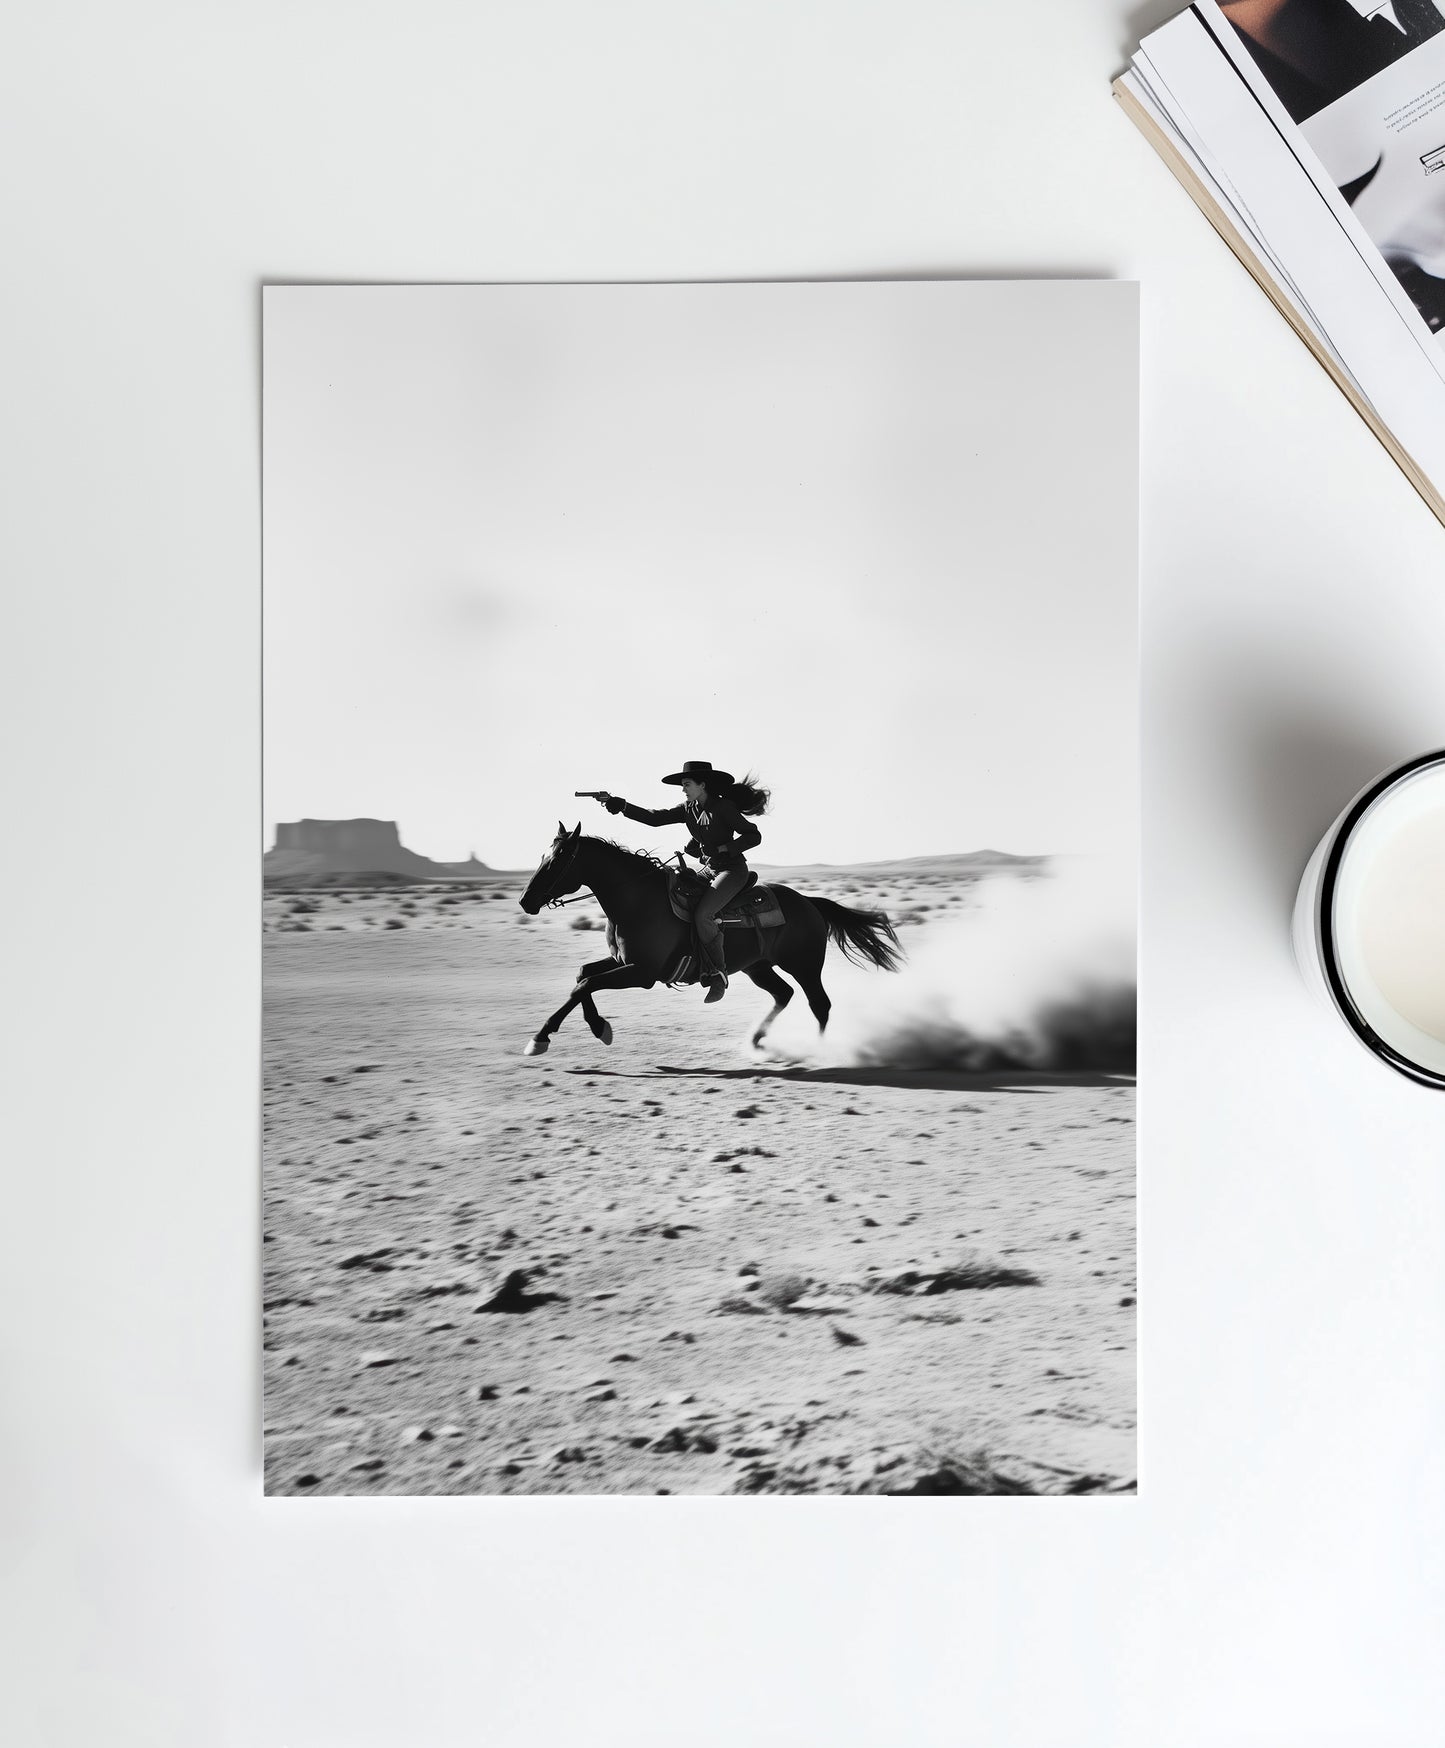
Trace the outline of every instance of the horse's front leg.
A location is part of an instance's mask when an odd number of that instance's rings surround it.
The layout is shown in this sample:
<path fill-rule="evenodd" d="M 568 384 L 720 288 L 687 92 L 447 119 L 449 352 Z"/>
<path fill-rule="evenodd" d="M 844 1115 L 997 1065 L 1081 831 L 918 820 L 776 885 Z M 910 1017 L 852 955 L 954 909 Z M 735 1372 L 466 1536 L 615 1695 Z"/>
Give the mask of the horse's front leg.
<path fill-rule="evenodd" d="M 524 1054 L 530 1056 L 540 1055 L 549 1049 L 552 1034 L 556 1032 L 573 1008 L 588 999 L 588 990 L 585 982 L 579 982 L 574 987 L 565 1003 L 549 1017 L 541 1028 L 529 1040 L 524 1048 Z"/>
<path fill-rule="evenodd" d="M 596 1036 L 603 1037 L 603 1028 L 610 1034 L 610 1028 L 591 1004 L 591 995 L 602 989 L 647 988 L 652 986 L 656 979 L 642 973 L 638 967 L 609 960 L 594 963 L 606 968 L 593 972 L 587 965 L 568 999 L 544 1024 L 523 1049 L 526 1055 L 540 1055 L 549 1048 L 551 1037 L 575 1005 L 584 1004 L 584 1011 L 591 1005 L 591 1016 L 599 1023 L 592 1028 Z M 604 1037 L 603 1042 L 610 1042 L 610 1037 Z"/>
<path fill-rule="evenodd" d="M 610 958 L 586 963 L 578 971 L 578 988 L 581 992 L 580 1004 L 583 1015 L 593 1035 L 609 1047 L 614 1039 L 611 1024 L 600 1015 L 593 1000 L 590 980 L 606 973 L 617 966 L 618 961 Z"/>

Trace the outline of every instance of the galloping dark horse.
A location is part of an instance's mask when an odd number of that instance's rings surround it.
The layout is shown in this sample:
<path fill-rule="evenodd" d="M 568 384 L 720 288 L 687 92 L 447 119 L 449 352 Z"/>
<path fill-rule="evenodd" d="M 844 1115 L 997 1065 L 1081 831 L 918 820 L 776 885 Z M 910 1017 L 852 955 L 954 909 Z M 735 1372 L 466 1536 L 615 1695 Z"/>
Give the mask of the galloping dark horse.
<path fill-rule="evenodd" d="M 570 833 L 559 821 L 558 832 L 519 902 L 528 915 L 586 886 L 596 896 L 609 920 L 607 939 L 613 956 L 584 964 L 569 998 L 543 1025 L 526 1046 L 526 1055 L 541 1054 L 574 1006 L 580 1005 L 593 1035 L 610 1045 L 613 1028 L 597 1011 L 592 998 L 601 991 L 651 987 L 673 971 L 690 940 L 690 926 L 674 915 L 668 898 L 668 869 L 654 858 L 601 838 L 582 836 L 580 824 Z M 756 1047 L 795 993 L 771 967 L 787 972 L 803 991 L 822 1031 L 832 1006 L 820 979 L 829 938 L 856 962 L 896 970 L 903 957 L 892 925 L 884 912 L 857 910 L 770 883 L 784 918 L 784 925 L 759 932 L 750 926 L 724 929 L 727 970 L 743 973 L 773 998 L 774 1005 L 751 1036 Z"/>

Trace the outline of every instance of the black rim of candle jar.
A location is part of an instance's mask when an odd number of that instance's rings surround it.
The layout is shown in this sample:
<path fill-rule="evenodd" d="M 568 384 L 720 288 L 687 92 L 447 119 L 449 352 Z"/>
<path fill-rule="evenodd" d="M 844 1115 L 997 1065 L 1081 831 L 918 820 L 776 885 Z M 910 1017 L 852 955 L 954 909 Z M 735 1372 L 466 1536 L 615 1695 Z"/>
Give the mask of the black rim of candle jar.
<path fill-rule="evenodd" d="M 1317 912 L 1322 963 L 1326 980 L 1336 1004 L 1355 1033 L 1370 1050 L 1397 1071 L 1421 1085 L 1445 1090 L 1445 1074 L 1427 1068 L 1401 1053 L 1370 1026 L 1350 995 L 1338 965 L 1333 920 L 1333 903 L 1338 874 L 1349 839 L 1366 812 L 1390 789 L 1422 770 L 1445 762 L 1445 749 L 1421 756 L 1387 773 L 1357 799 L 1337 829 L 1324 863 Z"/>

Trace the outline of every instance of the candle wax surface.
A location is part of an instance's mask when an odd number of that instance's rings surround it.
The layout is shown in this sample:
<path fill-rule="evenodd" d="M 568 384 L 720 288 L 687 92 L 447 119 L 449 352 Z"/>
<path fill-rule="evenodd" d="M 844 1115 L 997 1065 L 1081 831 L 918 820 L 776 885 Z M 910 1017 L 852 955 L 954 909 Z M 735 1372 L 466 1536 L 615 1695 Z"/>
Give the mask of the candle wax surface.
<path fill-rule="evenodd" d="M 1445 808 L 1405 821 L 1381 842 L 1362 887 L 1358 923 L 1360 948 L 1382 998 L 1411 1024 L 1432 1037 L 1445 1042 Z"/>

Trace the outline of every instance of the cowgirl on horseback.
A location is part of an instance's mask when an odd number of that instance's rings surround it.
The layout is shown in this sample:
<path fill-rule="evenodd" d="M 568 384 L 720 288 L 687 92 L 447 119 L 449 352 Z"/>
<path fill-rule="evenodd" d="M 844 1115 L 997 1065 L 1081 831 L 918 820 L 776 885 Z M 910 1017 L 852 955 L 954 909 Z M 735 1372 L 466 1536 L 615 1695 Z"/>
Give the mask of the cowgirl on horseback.
<path fill-rule="evenodd" d="M 686 761 L 680 771 L 663 777 L 663 783 L 683 788 L 684 803 L 663 809 L 644 809 L 605 792 L 598 797 L 608 811 L 647 825 L 687 824 L 692 834 L 684 853 L 699 858 L 711 884 L 698 903 L 694 920 L 699 944 L 711 965 L 706 1002 L 717 1002 L 727 990 L 724 944 L 716 915 L 746 886 L 748 874 L 745 852 L 761 844 L 761 833 L 747 816 L 764 814 L 770 801 L 768 792 L 749 779 L 738 781 L 729 773 L 714 769 L 708 761 Z"/>

